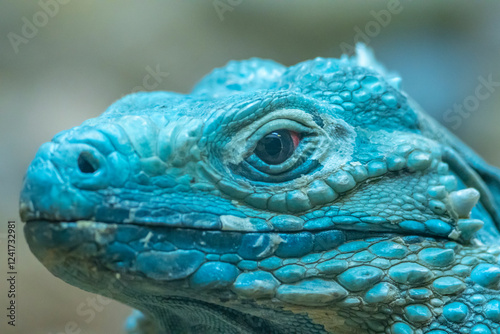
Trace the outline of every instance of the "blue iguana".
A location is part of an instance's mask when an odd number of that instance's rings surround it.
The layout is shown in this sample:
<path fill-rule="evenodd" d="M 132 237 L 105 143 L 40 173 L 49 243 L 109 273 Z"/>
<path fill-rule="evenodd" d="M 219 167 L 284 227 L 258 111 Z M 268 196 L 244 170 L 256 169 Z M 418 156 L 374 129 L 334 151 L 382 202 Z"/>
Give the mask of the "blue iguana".
<path fill-rule="evenodd" d="M 500 333 L 500 299 L 499 232 L 500 172 L 427 115 L 400 89 L 400 79 L 380 66 L 365 47 L 359 45 L 357 55 L 338 59 L 318 58 L 287 67 L 269 60 L 232 61 L 204 77 L 189 95 L 167 92 L 140 92 L 121 98 L 100 116 L 59 134 L 41 147 L 27 171 L 20 200 L 20 211 L 30 249 L 56 277 L 85 290 L 105 295 L 138 309 L 127 323 L 127 332 L 136 334 L 183 333 L 433 333 Z"/>

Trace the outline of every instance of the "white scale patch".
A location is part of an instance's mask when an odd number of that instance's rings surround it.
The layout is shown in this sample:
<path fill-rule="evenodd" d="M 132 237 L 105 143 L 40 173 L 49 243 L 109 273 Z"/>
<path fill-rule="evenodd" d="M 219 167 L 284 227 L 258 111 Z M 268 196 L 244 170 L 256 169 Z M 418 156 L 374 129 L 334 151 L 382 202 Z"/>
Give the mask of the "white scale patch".
<path fill-rule="evenodd" d="M 257 231 L 255 225 L 250 222 L 250 218 L 242 218 L 230 215 L 221 215 L 220 218 L 222 225 L 222 230 L 235 231 L 241 231 L 248 232 Z"/>

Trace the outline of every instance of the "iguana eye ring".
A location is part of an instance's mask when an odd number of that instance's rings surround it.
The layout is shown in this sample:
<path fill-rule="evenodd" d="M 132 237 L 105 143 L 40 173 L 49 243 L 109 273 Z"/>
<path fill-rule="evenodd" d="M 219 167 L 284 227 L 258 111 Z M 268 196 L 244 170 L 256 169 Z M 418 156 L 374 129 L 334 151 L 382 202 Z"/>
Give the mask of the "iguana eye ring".
<path fill-rule="evenodd" d="M 297 168 L 307 160 L 314 150 L 316 140 L 314 132 L 312 128 L 292 119 L 275 119 L 263 125 L 256 131 L 252 135 L 247 141 L 248 149 L 248 155 L 242 163 L 252 170 L 252 172 L 260 175 L 257 179 L 266 179 L 271 182 L 270 178 L 277 177 L 281 180 L 295 177 L 294 172 L 300 172 Z"/>
<path fill-rule="evenodd" d="M 284 129 L 279 129 L 271 132 L 266 135 L 258 142 L 254 152 L 255 155 L 264 162 L 270 165 L 278 165 L 286 161 L 293 153 L 299 144 L 300 140 L 300 136 L 297 132 Z"/>
<path fill-rule="evenodd" d="M 286 182 L 306 173 L 317 166 L 316 162 L 309 159 L 313 154 L 319 140 L 317 136 L 310 128 L 290 120 L 281 120 L 279 126 L 266 127 L 267 131 L 260 131 L 260 134 L 253 137 L 253 148 L 248 151 L 250 155 L 243 160 L 236 169 L 238 173 L 254 181 L 269 182 L 273 183 L 280 182 Z"/>
<path fill-rule="evenodd" d="M 334 169 L 346 162 L 352 154 L 353 132 L 347 124 L 340 120 L 326 115 L 320 117 L 306 110 L 316 110 L 311 107 L 305 110 L 297 109 L 279 109 L 269 112 L 259 119 L 231 133 L 231 140 L 223 145 L 222 156 L 233 177 L 257 184 L 281 184 L 299 178 L 304 175 L 318 172 L 326 167 L 328 171 Z"/>

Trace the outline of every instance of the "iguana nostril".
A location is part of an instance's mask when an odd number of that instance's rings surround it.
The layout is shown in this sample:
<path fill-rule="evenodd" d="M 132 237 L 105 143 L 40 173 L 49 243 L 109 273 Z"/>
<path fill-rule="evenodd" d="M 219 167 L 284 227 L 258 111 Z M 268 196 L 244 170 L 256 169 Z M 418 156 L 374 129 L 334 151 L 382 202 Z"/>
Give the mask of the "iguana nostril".
<path fill-rule="evenodd" d="M 99 168 L 99 164 L 97 160 L 93 157 L 93 155 L 89 152 L 83 151 L 85 152 L 80 153 L 79 157 L 78 158 L 78 167 L 82 173 L 88 174 L 92 174 L 96 172 Z"/>

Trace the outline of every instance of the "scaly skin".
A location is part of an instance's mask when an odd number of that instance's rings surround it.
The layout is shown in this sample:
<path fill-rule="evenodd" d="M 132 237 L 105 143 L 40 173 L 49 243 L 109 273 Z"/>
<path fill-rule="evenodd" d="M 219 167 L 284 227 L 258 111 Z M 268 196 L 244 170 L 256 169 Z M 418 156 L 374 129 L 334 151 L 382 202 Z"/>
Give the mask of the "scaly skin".
<path fill-rule="evenodd" d="M 398 80 L 385 73 L 362 46 L 354 58 L 310 60 L 288 68 L 271 61 L 255 59 L 230 63 L 206 76 L 189 95 L 161 92 L 134 94 L 121 99 L 100 116 L 61 134 L 40 148 L 27 173 L 21 197 L 21 213 L 28 242 L 35 255 L 54 275 L 80 288 L 112 297 L 141 311 L 128 320 L 128 333 L 475 333 L 497 333 L 500 329 L 499 213 L 499 172 L 423 113 L 399 88 Z M 275 163 L 263 156 L 277 147 L 281 153 L 292 147 L 284 162 Z M 266 146 L 264 138 L 283 129 L 282 146 Z"/>

